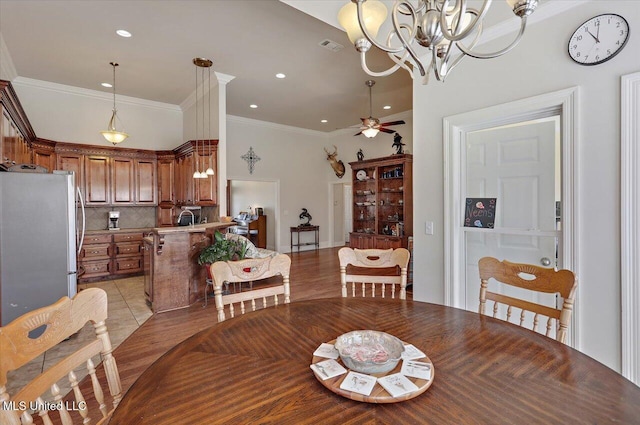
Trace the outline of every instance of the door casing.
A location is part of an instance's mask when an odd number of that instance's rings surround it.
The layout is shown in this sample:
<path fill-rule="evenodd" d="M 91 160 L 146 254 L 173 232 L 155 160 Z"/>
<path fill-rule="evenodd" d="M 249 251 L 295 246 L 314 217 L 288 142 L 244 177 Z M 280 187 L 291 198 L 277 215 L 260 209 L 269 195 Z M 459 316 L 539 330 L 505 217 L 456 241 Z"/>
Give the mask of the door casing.
<path fill-rule="evenodd" d="M 579 192 L 579 166 L 578 162 L 579 154 L 578 136 L 579 122 L 579 86 L 567 89 L 443 118 L 445 197 L 444 213 L 445 233 L 445 305 L 464 308 L 464 233 L 460 230 L 463 222 L 462 161 L 467 132 L 480 130 L 544 118 L 556 115 L 560 116 L 562 185 L 561 194 L 563 206 L 561 214 L 562 230 L 562 243 L 560 256 L 563 260 L 564 268 L 574 271 L 579 277 L 579 213 L 577 209 Z M 580 299 L 578 288 L 571 327 L 569 345 L 580 349 Z"/>

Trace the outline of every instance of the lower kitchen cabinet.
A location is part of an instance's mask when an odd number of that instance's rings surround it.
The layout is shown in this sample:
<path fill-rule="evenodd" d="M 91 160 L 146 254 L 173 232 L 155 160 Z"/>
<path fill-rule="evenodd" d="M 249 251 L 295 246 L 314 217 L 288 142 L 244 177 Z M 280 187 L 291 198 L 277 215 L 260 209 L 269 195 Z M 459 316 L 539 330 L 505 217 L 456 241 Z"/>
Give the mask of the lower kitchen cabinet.
<path fill-rule="evenodd" d="M 143 272 L 143 231 L 130 232 L 120 231 L 116 233 L 105 231 L 105 233 L 92 232 L 85 237 L 83 247 L 78 256 L 78 267 L 80 271 L 79 280 L 81 282 L 118 278 L 139 274 Z"/>

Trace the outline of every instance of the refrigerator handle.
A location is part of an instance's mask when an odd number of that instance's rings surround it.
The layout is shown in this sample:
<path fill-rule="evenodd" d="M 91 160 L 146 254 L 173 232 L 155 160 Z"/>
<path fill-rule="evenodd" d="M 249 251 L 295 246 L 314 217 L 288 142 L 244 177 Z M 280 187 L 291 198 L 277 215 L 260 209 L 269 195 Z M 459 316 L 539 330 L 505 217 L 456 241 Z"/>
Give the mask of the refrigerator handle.
<path fill-rule="evenodd" d="M 85 233 L 85 223 L 86 225 L 85 207 L 83 197 L 80 189 L 78 186 L 77 190 L 82 216 L 82 231 L 81 231 L 77 250 L 77 254 L 80 254 L 82 247 L 84 239 Z"/>

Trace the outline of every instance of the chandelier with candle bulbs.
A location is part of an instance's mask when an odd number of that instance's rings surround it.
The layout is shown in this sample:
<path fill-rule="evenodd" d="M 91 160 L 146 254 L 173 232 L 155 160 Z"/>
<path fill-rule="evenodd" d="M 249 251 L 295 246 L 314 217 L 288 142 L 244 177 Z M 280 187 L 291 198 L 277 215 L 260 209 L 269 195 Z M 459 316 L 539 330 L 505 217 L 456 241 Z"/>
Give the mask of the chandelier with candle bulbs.
<path fill-rule="evenodd" d="M 474 50 L 482 35 L 483 21 L 493 0 L 484 0 L 480 8 L 476 9 L 470 6 L 468 0 L 396 0 L 392 8 L 391 19 L 392 28 L 381 43 L 377 38 L 378 32 L 387 16 L 387 7 L 379 0 L 352 0 L 339 11 L 338 19 L 360 55 L 362 68 L 369 75 L 379 77 L 387 76 L 402 68 L 409 72 L 413 79 L 415 69 L 421 75 L 423 84 L 427 83 L 431 71 L 438 81 L 443 81 L 465 56 L 481 59 L 495 58 L 508 52 L 518 44 L 524 33 L 528 16 L 535 10 L 538 0 L 505 0 L 514 14 L 520 18 L 520 29 L 514 40 L 504 48 L 493 52 L 483 53 Z M 367 65 L 366 54 L 372 46 L 386 52 L 394 63 L 389 69 L 380 72 L 372 71 Z"/>

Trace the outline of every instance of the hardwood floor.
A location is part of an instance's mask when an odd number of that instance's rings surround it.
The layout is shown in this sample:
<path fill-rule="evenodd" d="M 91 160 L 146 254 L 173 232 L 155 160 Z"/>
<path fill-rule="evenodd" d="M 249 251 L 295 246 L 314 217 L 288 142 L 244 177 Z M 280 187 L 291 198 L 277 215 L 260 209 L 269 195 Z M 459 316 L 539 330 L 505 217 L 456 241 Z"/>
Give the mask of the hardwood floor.
<path fill-rule="evenodd" d="M 148 366 L 177 344 L 200 330 L 217 324 L 215 304 L 211 303 L 204 309 L 200 301 L 188 308 L 179 310 L 155 314 L 113 351 L 118 364 L 123 386 L 125 392 Z M 328 248 L 319 250 L 290 253 L 292 260 L 290 279 L 292 302 L 309 299 L 341 297 L 339 265 L 337 252 L 340 248 Z M 412 295 L 410 289 L 407 294 L 407 298 L 411 299 Z"/>

